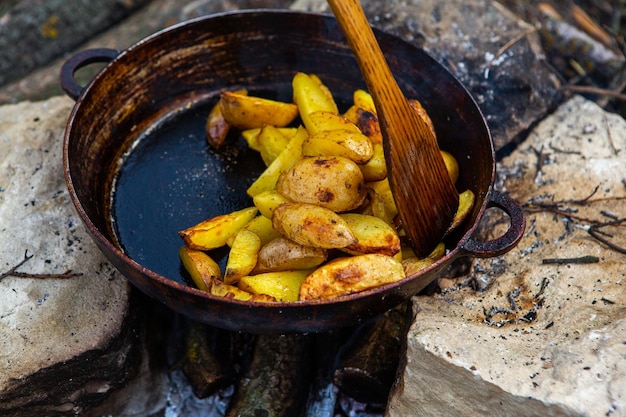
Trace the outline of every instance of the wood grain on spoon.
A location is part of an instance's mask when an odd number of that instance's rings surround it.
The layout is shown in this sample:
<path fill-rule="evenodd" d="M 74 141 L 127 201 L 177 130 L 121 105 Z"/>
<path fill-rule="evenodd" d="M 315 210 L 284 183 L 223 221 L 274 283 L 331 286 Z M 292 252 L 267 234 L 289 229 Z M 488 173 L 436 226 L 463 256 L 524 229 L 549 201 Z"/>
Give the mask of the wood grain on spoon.
<path fill-rule="evenodd" d="M 391 72 L 358 0 L 327 0 L 342 29 L 354 53 L 376 107 L 383 137 L 389 180 L 400 218 L 414 250 L 418 256 L 426 256 L 442 239 L 458 207 L 458 193 L 448 174 L 434 134 L 412 108 L 403 94 Z"/>

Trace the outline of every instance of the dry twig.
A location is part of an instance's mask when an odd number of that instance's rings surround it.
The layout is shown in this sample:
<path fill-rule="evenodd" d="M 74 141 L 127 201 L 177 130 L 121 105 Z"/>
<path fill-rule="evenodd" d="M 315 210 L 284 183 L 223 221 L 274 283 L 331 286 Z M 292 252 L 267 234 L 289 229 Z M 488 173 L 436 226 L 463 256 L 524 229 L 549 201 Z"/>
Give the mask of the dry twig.
<path fill-rule="evenodd" d="M 35 255 L 28 255 L 28 251 L 25 250 L 24 259 L 16 265 L 0 275 L 0 281 L 5 278 L 11 276 L 21 278 L 44 279 L 67 279 L 83 275 L 81 273 L 74 273 L 70 270 L 60 274 L 46 274 L 18 272 L 17 270 Z"/>

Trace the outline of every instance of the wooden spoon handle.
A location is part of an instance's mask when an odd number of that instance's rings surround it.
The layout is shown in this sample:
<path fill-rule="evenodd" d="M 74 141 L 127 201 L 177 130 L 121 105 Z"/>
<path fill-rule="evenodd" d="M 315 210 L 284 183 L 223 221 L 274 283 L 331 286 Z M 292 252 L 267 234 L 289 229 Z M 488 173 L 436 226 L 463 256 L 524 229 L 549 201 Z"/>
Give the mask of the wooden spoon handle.
<path fill-rule="evenodd" d="M 384 138 L 385 153 L 389 172 L 389 179 L 400 217 L 416 253 L 421 256 L 426 256 L 443 237 L 458 207 L 458 194 L 448 174 L 434 133 L 406 100 L 387 64 L 379 45 L 358 0 L 327 0 L 353 51 L 377 109 L 378 116 Z"/>

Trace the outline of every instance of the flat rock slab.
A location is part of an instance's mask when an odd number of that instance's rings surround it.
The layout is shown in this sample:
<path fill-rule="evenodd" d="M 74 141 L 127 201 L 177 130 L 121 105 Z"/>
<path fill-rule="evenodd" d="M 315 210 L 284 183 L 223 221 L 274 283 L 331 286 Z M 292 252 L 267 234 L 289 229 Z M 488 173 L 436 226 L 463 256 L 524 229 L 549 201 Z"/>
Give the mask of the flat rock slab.
<path fill-rule="evenodd" d="M 503 160 L 498 170 L 504 181 L 497 185 L 523 204 L 528 213 L 526 233 L 516 248 L 501 257 L 475 261 L 469 278 L 440 280 L 445 291 L 434 297 L 415 297 L 415 319 L 407 339 L 406 365 L 390 401 L 387 416 L 504 416 L 626 416 L 626 256 L 590 235 L 587 230 L 622 219 L 621 224 L 600 228 L 600 238 L 617 247 L 625 247 L 626 191 L 624 180 L 626 161 L 626 122 L 621 117 L 607 113 L 590 101 L 576 96 L 560 107 L 558 111 L 538 125 L 519 149 Z M 507 227 L 494 221 L 492 238 Z"/>
<path fill-rule="evenodd" d="M 73 102 L 64 96 L 42 102 L 0 106 L 0 274 L 9 272 L 26 258 L 30 258 L 14 271 L 29 274 L 63 274 L 68 270 L 81 275 L 65 279 L 6 276 L 0 280 L 0 414 L 27 416 L 80 411 L 86 403 L 104 395 L 130 375 L 132 367 L 136 366 L 130 332 L 125 329 L 124 321 L 129 315 L 130 284 L 103 257 L 87 234 L 68 196 L 62 169 L 62 134 Z"/>

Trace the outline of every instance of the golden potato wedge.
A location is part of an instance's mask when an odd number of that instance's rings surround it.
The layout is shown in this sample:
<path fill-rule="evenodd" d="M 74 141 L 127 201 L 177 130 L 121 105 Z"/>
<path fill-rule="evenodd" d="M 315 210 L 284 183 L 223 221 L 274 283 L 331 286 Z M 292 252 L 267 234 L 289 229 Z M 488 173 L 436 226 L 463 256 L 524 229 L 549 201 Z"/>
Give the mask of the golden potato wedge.
<path fill-rule="evenodd" d="M 264 246 L 265 245 L 274 239 L 282 235 L 274 229 L 272 223 L 271 218 L 261 215 L 259 215 L 251 220 L 243 229 L 245 229 L 255 233 L 261 240 L 261 245 Z"/>
<path fill-rule="evenodd" d="M 454 156 L 449 153 L 445 151 L 440 151 L 441 154 L 452 182 L 456 184 L 459 174 L 459 166 L 457 161 Z"/>
<path fill-rule="evenodd" d="M 237 233 L 230 250 L 225 269 L 223 280 L 226 284 L 234 284 L 243 276 L 247 275 L 255 268 L 261 246 L 261 238 L 253 232 L 244 228 Z"/>
<path fill-rule="evenodd" d="M 301 283 L 311 271 L 309 270 L 299 270 L 295 271 L 270 272 L 254 275 L 242 277 L 238 283 L 239 288 L 247 292 L 254 294 L 270 296 L 278 301 L 289 302 L 297 301 L 299 295 Z"/>
<path fill-rule="evenodd" d="M 327 253 L 325 249 L 302 245 L 284 237 L 279 237 L 264 245 L 259 252 L 257 264 L 253 272 L 254 274 L 268 272 L 295 270 L 311 269 L 320 265 L 326 260 Z"/>
<path fill-rule="evenodd" d="M 290 124 L 298 115 L 298 108 L 295 104 L 246 95 L 226 91 L 221 93 L 220 102 L 220 108 L 225 120 L 232 125 L 240 129 L 262 128 L 264 126 L 269 125 L 277 127 L 284 127 Z"/>
<path fill-rule="evenodd" d="M 373 146 L 373 154 L 371 159 L 364 164 L 359 166 L 363 175 L 365 182 L 370 182 L 384 180 L 387 176 L 387 166 L 382 143 L 375 143 Z"/>
<path fill-rule="evenodd" d="M 354 213 L 347 213 L 339 215 L 344 219 L 358 241 L 342 249 L 342 251 L 353 255 L 357 255 L 371 253 L 380 253 L 391 257 L 400 251 L 401 247 L 400 239 L 394 228 L 387 223 L 383 219 L 373 216 Z"/>
<path fill-rule="evenodd" d="M 451 224 L 448 229 L 449 230 L 445 233 L 449 233 L 460 225 L 471 213 L 475 200 L 475 194 L 469 189 L 459 194 L 459 205 L 456 213 Z"/>
<path fill-rule="evenodd" d="M 392 218 L 396 216 L 398 212 L 395 203 L 391 190 L 388 179 L 387 178 L 380 181 L 371 182 L 367 183 L 367 187 L 375 191 L 378 196 L 383 199 L 384 204 L 385 212 Z"/>
<path fill-rule="evenodd" d="M 230 129 L 231 124 L 226 121 L 221 110 L 221 104 L 218 98 L 218 102 L 214 105 L 209 113 L 205 126 L 206 137 L 209 145 L 215 149 L 219 148 L 223 144 Z M 238 94 L 247 95 L 247 90 L 241 89 L 234 92 Z"/>
<path fill-rule="evenodd" d="M 243 290 L 233 285 L 226 284 L 220 280 L 214 279 L 208 293 L 216 296 L 244 301 L 265 302 L 276 302 L 275 298 L 269 295 L 263 294 L 253 294 Z"/>
<path fill-rule="evenodd" d="M 272 218 L 274 210 L 280 205 L 286 203 L 292 203 L 292 201 L 286 197 L 276 190 L 269 190 L 260 193 L 254 196 L 253 201 L 254 205 L 258 208 L 261 215 L 270 219 Z"/>
<path fill-rule="evenodd" d="M 441 241 L 427 257 L 423 258 L 417 257 L 413 251 L 408 247 L 403 248 L 404 255 L 403 253 L 402 265 L 406 276 L 410 276 L 418 273 L 441 258 L 445 255 L 445 245 Z"/>
<path fill-rule="evenodd" d="M 382 144 L 383 140 L 382 134 L 379 123 L 378 118 L 376 114 L 368 111 L 366 111 L 360 108 L 356 108 L 356 119 L 355 123 L 360 130 L 365 135 L 370 139 L 373 144 Z"/>
<path fill-rule="evenodd" d="M 310 136 L 304 141 L 302 151 L 304 156 L 339 156 L 347 158 L 358 164 L 364 164 L 368 162 L 374 154 L 374 149 L 372 144 L 368 137 L 357 131 L 341 130 L 337 130 L 320 131 Z"/>
<path fill-rule="evenodd" d="M 325 249 L 342 248 L 353 244 L 357 241 L 353 233 L 342 218 L 337 214 L 330 210 L 317 205 L 309 204 L 297 204 L 282 204 L 275 209 L 272 219 L 274 228 L 286 237 L 302 245 Z"/>
<path fill-rule="evenodd" d="M 353 293 L 376 287 L 401 280 L 405 277 L 404 270 L 401 263 L 391 257 L 380 254 L 367 254 L 336 259 L 323 265 L 308 275 L 301 285 L 299 299 L 303 301 L 325 299 Z"/>
<path fill-rule="evenodd" d="M 283 195 L 295 202 L 313 204 L 318 205 L 336 212 L 342 212 L 351 210 L 360 206 L 364 200 L 365 194 L 363 175 L 357 164 L 347 158 L 336 156 L 321 156 L 317 157 L 305 157 L 300 160 L 280 176 L 277 183 L 277 190 Z"/>
<path fill-rule="evenodd" d="M 287 146 L 291 138 L 289 138 L 282 134 L 279 128 L 269 125 L 262 127 L 258 138 L 261 156 L 266 166 L 269 166 Z"/>
<path fill-rule="evenodd" d="M 310 123 L 312 125 L 310 129 L 307 129 L 310 135 L 314 135 L 320 132 L 338 130 L 361 133 L 358 127 L 353 123 L 341 115 L 327 111 L 316 111 L 309 114 Z"/>
<path fill-rule="evenodd" d="M 308 133 L 304 127 L 299 127 L 287 146 L 255 181 L 251 185 L 247 191 L 248 195 L 253 197 L 262 192 L 275 189 L 279 178 L 283 172 L 291 168 L 295 163 L 301 159 L 302 153 L 302 142 L 308 137 Z"/>
<path fill-rule="evenodd" d="M 257 214 L 258 210 L 256 207 L 249 207 L 244 209 L 221 215 L 203 221 L 196 225 L 184 230 L 178 232 L 180 236 L 188 247 L 199 250 L 208 250 L 218 248 L 224 246 L 230 237 L 236 234 Z"/>
<path fill-rule="evenodd" d="M 376 114 L 376 110 L 373 99 L 369 92 L 362 89 L 358 89 L 353 92 L 353 101 L 354 105 L 362 109 L 371 113 Z"/>
<path fill-rule="evenodd" d="M 328 98 L 329 100 L 334 101 L 334 98 L 332 93 L 330 90 L 322 81 L 316 74 L 308 74 L 311 79 L 316 83 Z"/>
<path fill-rule="evenodd" d="M 208 291 L 213 279 L 222 279 L 222 273 L 218 264 L 207 254 L 201 251 L 192 249 L 186 246 L 181 246 L 179 250 L 179 256 L 185 269 L 189 274 L 193 281 L 200 290 L 204 291 Z"/>
<path fill-rule="evenodd" d="M 241 135 L 244 139 L 250 148 L 258 152 L 261 152 L 260 135 L 262 128 L 255 128 L 251 129 L 246 129 L 241 131 Z M 292 127 L 278 127 L 277 130 L 284 136 L 290 140 L 295 134 L 298 128 Z"/>
<path fill-rule="evenodd" d="M 309 116 L 313 112 L 324 111 L 338 114 L 338 108 L 332 96 L 329 96 L 323 87 L 312 77 L 305 73 L 299 72 L 292 78 L 293 95 L 293 99 L 298 108 L 299 113 L 303 123 L 308 131 L 315 131 L 315 127 L 312 122 Z"/>

